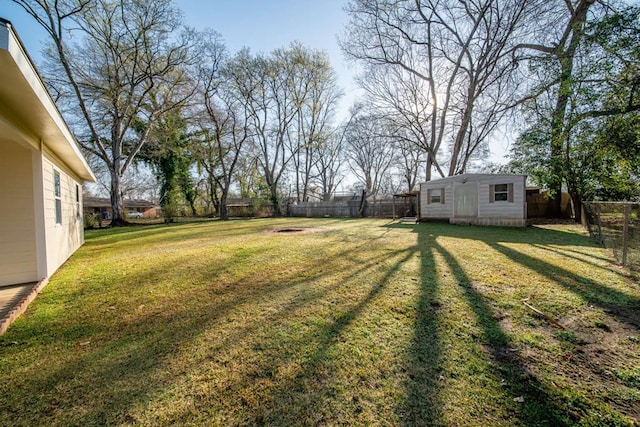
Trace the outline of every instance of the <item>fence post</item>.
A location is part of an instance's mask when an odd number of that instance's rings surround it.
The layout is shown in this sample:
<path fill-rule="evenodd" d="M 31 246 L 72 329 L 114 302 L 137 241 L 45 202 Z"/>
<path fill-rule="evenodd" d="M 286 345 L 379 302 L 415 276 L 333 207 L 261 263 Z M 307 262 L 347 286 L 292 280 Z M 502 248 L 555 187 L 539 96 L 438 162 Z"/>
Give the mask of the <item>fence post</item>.
<path fill-rule="evenodd" d="M 604 244 L 604 238 L 602 233 L 601 214 L 600 204 L 596 202 L 595 207 L 596 205 L 596 213 L 598 232 L 598 243 L 600 244 Z"/>
<path fill-rule="evenodd" d="M 623 238 L 623 244 L 622 265 L 627 267 L 627 261 L 629 241 L 628 235 L 629 233 L 630 209 L 630 204 L 625 202 L 624 207 L 624 215 Z"/>

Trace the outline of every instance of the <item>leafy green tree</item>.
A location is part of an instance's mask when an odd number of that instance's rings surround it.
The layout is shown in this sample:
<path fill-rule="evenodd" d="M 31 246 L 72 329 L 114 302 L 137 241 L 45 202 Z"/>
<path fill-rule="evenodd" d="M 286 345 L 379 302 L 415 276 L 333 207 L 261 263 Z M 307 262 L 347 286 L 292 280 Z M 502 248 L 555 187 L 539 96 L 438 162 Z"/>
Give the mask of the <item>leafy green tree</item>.
<path fill-rule="evenodd" d="M 607 117 L 627 116 L 640 108 L 638 68 L 640 64 L 640 50 L 637 42 L 640 32 L 639 9 L 635 7 L 620 7 L 612 2 L 598 2 L 594 0 L 550 1 L 549 6 L 539 14 L 537 22 L 544 25 L 531 33 L 539 36 L 537 43 L 518 45 L 518 53 L 527 52 L 528 76 L 534 83 L 524 105 L 528 116 L 545 132 L 549 147 L 548 156 L 540 166 L 547 168 L 545 182 L 554 198 L 553 213 L 557 215 L 560 210 L 560 193 L 564 182 L 575 206 L 576 220 L 580 219 L 581 200 L 591 193 L 589 181 L 602 183 L 605 179 L 597 179 L 598 172 L 607 163 L 618 169 L 621 165 L 618 159 L 620 152 L 610 150 L 610 144 L 602 145 L 594 144 L 594 139 Z M 553 27 L 548 26 L 549 22 L 562 23 Z M 542 136 L 536 130 L 537 140 Z"/>
<path fill-rule="evenodd" d="M 193 153 L 194 136 L 188 132 L 187 121 L 182 115 L 180 110 L 173 110 L 170 114 L 166 114 L 158 121 L 149 135 L 149 142 L 144 146 L 139 155 L 139 160 L 148 163 L 154 170 L 160 186 L 160 194 L 159 201 L 165 213 L 166 221 L 173 221 L 174 217 L 178 215 L 181 206 L 185 204 L 189 206 L 192 215 L 197 214 L 195 205 L 197 194 L 196 187 L 191 175 L 191 168 L 195 161 Z M 139 132 L 146 132 L 145 126 L 139 126 Z"/>
<path fill-rule="evenodd" d="M 601 122 L 599 128 L 594 132 L 589 145 L 594 148 L 587 158 L 592 164 L 593 178 L 583 190 L 583 199 L 588 200 L 607 200 L 612 201 L 640 199 L 640 114 L 633 114 L 611 116 Z"/>
<path fill-rule="evenodd" d="M 572 199 L 577 216 L 581 209 L 582 200 L 637 200 L 640 196 L 640 149 L 637 144 L 640 139 L 640 115 L 613 116 L 597 121 L 583 121 L 574 129 L 562 155 L 563 167 L 566 173 L 565 179 L 570 192 L 580 196 Z M 531 182 L 548 188 L 550 183 L 554 182 L 551 151 L 549 123 L 536 126 L 523 133 L 511 147 L 510 160 L 506 172 L 527 173 Z"/>

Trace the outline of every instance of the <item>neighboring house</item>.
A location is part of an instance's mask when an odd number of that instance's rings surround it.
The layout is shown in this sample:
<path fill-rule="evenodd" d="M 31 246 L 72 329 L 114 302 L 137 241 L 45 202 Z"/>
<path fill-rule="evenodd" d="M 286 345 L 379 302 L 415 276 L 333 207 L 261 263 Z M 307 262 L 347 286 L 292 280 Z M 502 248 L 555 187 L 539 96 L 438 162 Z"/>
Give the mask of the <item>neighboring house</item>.
<path fill-rule="evenodd" d="M 498 174 L 463 174 L 422 183 L 420 187 L 420 220 L 447 220 L 451 223 L 460 224 L 493 225 L 504 226 L 525 226 L 527 218 L 526 193 L 526 175 Z"/>
<path fill-rule="evenodd" d="M 82 181 L 96 181 L 94 176 L 67 126 L 9 21 L 0 18 L 0 200 L 2 204 L 0 211 L 0 286 L 41 281 L 49 277 L 84 241 L 82 214 Z"/>
<path fill-rule="evenodd" d="M 144 218 L 155 218 L 162 215 L 160 206 L 144 199 L 125 199 L 124 202 L 125 211 L 129 217 Z M 90 197 L 88 196 L 84 198 L 84 215 L 98 214 L 101 219 L 112 219 L 112 209 L 110 199 L 106 198 Z"/>

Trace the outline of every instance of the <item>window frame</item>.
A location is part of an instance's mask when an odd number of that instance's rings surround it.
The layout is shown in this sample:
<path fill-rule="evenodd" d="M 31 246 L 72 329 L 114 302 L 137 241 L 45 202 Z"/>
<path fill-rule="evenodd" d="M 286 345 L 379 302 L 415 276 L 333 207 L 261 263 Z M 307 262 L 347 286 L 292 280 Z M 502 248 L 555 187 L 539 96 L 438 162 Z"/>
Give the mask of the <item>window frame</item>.
<path fill-rule="evenodd" d="M 53 172 L 53 183 L 54 203 L 55 225 L 62 225 L 62 190 L 61 175 L 59 171 L 54 169 Z"/>
<path fill-rule="evenodd" d="M 497 202 L 508 202 L 509 200 L 509 184 L 496 184 L 494 187 L 494 201 Z"/>
<path fill-rule="evenodd" d="M 445 204 L 445 188 L 443 187 L 441 188 L 437 188 L 429 189 L 427 193 L 427 204 Z"/>
<path fill-rule="evenodd" d="M 489 203 L 514 203 L 514 183 L 503 183 L 497 184 L 492 184 L 490 187 L 490 196 Z"/>

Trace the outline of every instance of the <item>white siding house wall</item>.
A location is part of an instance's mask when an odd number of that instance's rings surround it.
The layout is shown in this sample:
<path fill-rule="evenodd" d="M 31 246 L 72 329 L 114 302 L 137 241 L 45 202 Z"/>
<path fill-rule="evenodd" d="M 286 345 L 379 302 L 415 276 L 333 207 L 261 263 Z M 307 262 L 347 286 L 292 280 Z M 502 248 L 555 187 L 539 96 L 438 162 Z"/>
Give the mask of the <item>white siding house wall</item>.
<path fill-rule="evenodd" d="M 498 174 L 464 174 L 427 182 L 421 184 L 420 201 L 421 220 L 447 220 L 452 223 L 467 224 L 511 226 L 526 226 L 526 175 Z M 458 200 L 464 191 L 473 203 L 473 210 L 467 206 L 463 210 L 464 204 Z M 445 202 L 433 203 L 432 195 L 440 191 L 444 188 Z M 496 189 L 501 186 L 509 190 L 501 195 L 507 200 L 496 200 Z M 469 194 L 470 189 L 475 189 L 474 194 Z M 469 214 L 470 210 L 475 212 Z"/>
<path fill-rule="evenodd" d="M 61 265 L 84 243 L 84 235 L 82 217 L 82 200 L 81 181 L 70 174 L 68 170 L 62 167 L 63 163 L 53 158 L 52 154 L 47 154 L 43 161 L 43 182 L 44 216 L 46 240 L 46 246 L 47 276 L 51 275 Z M 54 187 L 54 172 L 59 173 L 60 179 L 61 223 L 57 223 L 56 212 L 56 199 Z M 76 195 L 80 197 L 76 201 Z"/>
<path fill-rule="evenodd" d="M 34 205 L 32 154 L 29 149 L 15 143 L 4 140 L 0 140 L 2 147 L 0 154 L 0 198 L 2 204 L 0 211 L 0 266 L 0 286 L 22 283 L 37 280 L 38 274 L 36 255 L 36 227 Z"/>
<path fill-rule="evenodd" d="M 38 281 L 42 283 L 83 243 L 82 205 L 80 185 L 83 180 L 94 182 L 95 178 L 65 122 L 21 43 L 10 22 L 0 18 L 0 263 L 0 286 L 4 286 Z M 56 219 L 56 197 L 54 193 L 54 170 L 60 175 L 59 215 Z"/>

